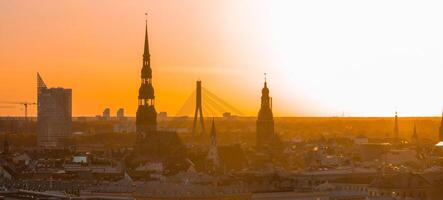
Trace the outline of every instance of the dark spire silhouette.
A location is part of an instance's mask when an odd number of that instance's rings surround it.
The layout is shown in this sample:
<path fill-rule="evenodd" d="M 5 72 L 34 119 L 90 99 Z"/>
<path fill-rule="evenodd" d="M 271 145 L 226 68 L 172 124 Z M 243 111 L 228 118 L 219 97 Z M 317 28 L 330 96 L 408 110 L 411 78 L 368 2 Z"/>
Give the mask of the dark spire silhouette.
<path fill-rule="evenodd" d="M 266 74 L 265 72 L 265 77 L 264 86 L 262 90 L 261 105 L 261 109 L 270 110 L 272 108 L 271 101 L 272 101 L 270 96 L 269 95 L 269 90 L 267 86 Z M 272 110 L 271 113 L 272 115 Z"/>
<path fill-rule="evenodd" d="M 147 13 L 145 13 L 146 18 L 145 23 L 145 36 L 144 51 L 143 58 L 149 62 L 150 58 L 149 47 L 148 30 L 147 23 Z"/>
<path fill-rule="evenodd" d="M 150 58 L 148 37 L 147 24 L 147 18 L 145 23 L 145 39 L 144 43 L 143 64 L 141 72 L 141 85 L 139 89 L 138 102 L 138 107 L 136 115 L 136 131 L 138 134 L 138 143 L 147 135 L 151 134 L 155 132 L 157 123 L 156 124 L 157 113 L 154 106 L 155 100 L 154 89 L 152 83 L 152 70 L 150 64 Z M 148 15 L 145 13 L 146 17 Z"/>
<path fill-rule="evenodd" d="M 258 114 L 257 125 L 257 137 L 257 144 L 256 144 L 258 148 L 265 148 L 270 146 L 274 138 L 274 123 L 272 109 L 272 99 L 269 95 L 269 89 L 267 85 L 266 72 L 265 75 L 264 85 L 261 92 L 262 92 L 261 101 L 261 106 Z"/>
<path fill-rule="evenodd" d="M 399 132 L 398 119 L 398 115 L 396 110 L 395 114 L 395 118 L 394 121 L 395 119 L 394 126 L 394 139 L 397 140 L 399 139 Z"/>
<path fill-rule="evenodd" d="M 217 143 L 217 138 L 215 125 L 214 118 L 212 120 L 212 124 L 210 136 L 210 145 L 208 155 L 208 159 L 211 160 L 213 169 L 214 170 L 219 167 L 219 159 Z"/>

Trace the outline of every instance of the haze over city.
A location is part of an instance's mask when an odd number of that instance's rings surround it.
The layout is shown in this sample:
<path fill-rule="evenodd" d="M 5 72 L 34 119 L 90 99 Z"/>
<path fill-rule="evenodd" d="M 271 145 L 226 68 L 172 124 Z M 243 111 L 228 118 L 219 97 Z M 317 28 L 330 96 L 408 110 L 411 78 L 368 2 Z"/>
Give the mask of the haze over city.
<path fill-rule="evenodd" d="M 443 1 L 404 1 L 316 0 L 308 1 L 234 0 L 139 0 L 129 1 L 113 0 L 101 1 L 71 0 L 0 0 L 0 199 L 59 200 L 89 199 L 112 200 L 414 200 L 441 200 L 443 192 L 443 93 L 439 89 L 443 82 L 443 39 Z"/>
<path fill-rule="evenodd" d="M 275 116 L 384 116 L 392 116 L 396 110 L 403 116 L 439 116 L 442 110 L 443 94 L 434 88 L 443 84 L 442 51 L 442 1 L 368 1 L 215 1 L 194 0 L 180 1 L 19 1 L 1 0 L 0 5 L 0 101 L 35 101 L 35 73 L 40 72 L 48 85 L 73 88 L 73 116 L 93 116 L 100 113 L 104 107 L 115 109 L 125 107 L 127 115 L 135 117 L 137 88 L 140 83 L 138 79 L 144 30 L 144 13 L 148 13 L 149 32 L 154 80 L 158 111 L 166 111 L 172 115 L 177 113 L 195 87 L 195 81 L 199 79 L 204 82 L 204 86 L 249 116 L 256 116 L 260 101 L 257 85 L 263 83 L 263 74 L 267 72 L 274 103 Z M 21 116 L 23 112 L 22 106 L 0 110 L 1 116 Z M 36 107 L 29 107 L 30 116 L 36 116 Z"/>

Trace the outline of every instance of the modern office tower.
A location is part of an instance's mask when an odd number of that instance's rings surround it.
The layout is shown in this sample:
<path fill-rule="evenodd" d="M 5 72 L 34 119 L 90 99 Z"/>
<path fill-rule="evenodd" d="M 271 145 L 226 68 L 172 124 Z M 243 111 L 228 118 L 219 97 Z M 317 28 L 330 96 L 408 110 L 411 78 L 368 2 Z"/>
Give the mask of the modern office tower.
<path fill-rule="evenodd" d="M 103 112 L 102 116 L 104 120 L 110 120 L 111 117 L 110 110 L 109 108 L 105 108 Z"/>
<path fill-rule="evenodd" d="M 38 145 L 42 148 L 63 148 L 63 139 L 71 135 L 72 109 L 72 90 L 63 88 L 48 88 L 38 73 L 37 76 L 37 107 Z"/>

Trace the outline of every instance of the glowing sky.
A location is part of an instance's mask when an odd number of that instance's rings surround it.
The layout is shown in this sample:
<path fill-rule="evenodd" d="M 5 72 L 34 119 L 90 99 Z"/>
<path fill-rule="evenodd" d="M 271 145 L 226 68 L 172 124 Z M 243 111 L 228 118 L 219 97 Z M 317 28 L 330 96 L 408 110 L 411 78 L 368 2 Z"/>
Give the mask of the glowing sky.
<path fill-rule="evenodd" d="M 443 83 L 443 11 L 443 3 L 439 1 L 358 1 L 354 0 L 344 1 L 315 0 L 309 1 L 282 1 L 236 0 L 224 1 L 206 0 L 130 1 L 89 1 L 83 0 L 55 1 L 0 0 L 0 101 L 36 101 L 36 72 L 40 72 L 47 85 L 73 88 L 73 112 L 75 116 L 100 114 L 105 107 L 110 107 L 114 115 L 118 107 L 125 107 L 127 115 L 134 115 L 137 103 L 137 91 L 140 83 L 139 74 L 142 64 L 144 29 L 144 13 L 148 12 L 150 46 L 157 110 L 175 114 L 180 108 L 194 88 L 196 79 L 201 79 L 204 86 L 248 115 L 257 114 L 264 72 L 269 73 L 269 82 L 276 116 L 331 116 L 344 114 L 350 116 L 390 116 L 397 109 L 400 115 L 440 115 L 443 104 L 443 92 L 439 91 Z M 4 108 L 0 104 L 0 115 L 22 115 L 22 107 Z M 30 114 L 35 115 L 36 108 L 32 108 Z"/>

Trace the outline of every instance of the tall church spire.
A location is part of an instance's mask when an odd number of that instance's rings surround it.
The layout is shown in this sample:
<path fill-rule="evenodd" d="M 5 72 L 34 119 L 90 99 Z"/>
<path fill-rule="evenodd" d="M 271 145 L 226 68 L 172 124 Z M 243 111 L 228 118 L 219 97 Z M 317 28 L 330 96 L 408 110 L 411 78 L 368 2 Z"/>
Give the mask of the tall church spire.
<path fill-rule="evenodd" d="M 150 64 L 150 59 L 149 46 L 147 26 L 147 18 L 145 23 L 145 39 L 144 44 L 143 63 L 141 71 L 141 85 L 139 89 L 138 102 L 138 107 L 136 115 L 136 131 L 138 134 L 138 142 L 140 142 L 146 135 L 154 133 L 156 130 L 156 121 L 157 113 L 154 106 L 155 100 L 154 89 L 152 83 L 152 70 Z"/>

